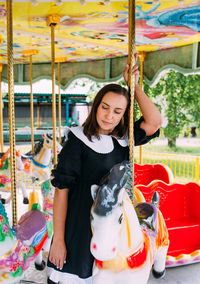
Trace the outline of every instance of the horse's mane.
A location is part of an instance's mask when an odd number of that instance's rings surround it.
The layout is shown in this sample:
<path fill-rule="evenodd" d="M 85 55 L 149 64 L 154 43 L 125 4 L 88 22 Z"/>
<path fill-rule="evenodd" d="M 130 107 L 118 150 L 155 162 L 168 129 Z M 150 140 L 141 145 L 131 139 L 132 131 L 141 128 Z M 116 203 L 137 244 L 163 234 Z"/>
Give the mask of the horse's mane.
<path fill-rule="evenodd" d="M 37 155 L 41 150 L 43 146 L 44 142 L 44 140 L 42 140 L 38 141 L 37 143 L 35 143 L 34 147 L 34 151 L 33 156 Z"/>
<path fill-rule="evenodd" d="M 6 220 L 7 224 L 9 224 L 9 222 L 7 214 L 5 210 L 5 208 L 2 203 L 0 199 L 0 215 L 4 216 Z"/>
<path fill-rule="evenodd" d="M 133 199 L 132 184 L 132 175 L 131 168 L 129 162 L 125 161 L 123 162 L 118 164 L 114 166 L 106 176 L 102 179 L 101 184 L 98 191 L 96 200 L 95 200 L 93 209 L 96 214 L 103 216 L 105 216 L 111 213 L 114 208 L 118 205 L 118 196 L 120 191 L 122 187 L 125 188 L 126 191 L 130 197 L 130 199 Z"/>
<path fill-rule="evenodd" d="M 133 182 L 132 173 L 132 169 L 130 163 L 128 161 L 124 161 L 120 163 L 115 165 L 110 171 L 109 173 L 102 178 L 100 182 L 100 186 L 104 185 L 102 184 L 107 184 L 111 178 L 111 172 L 115 169 L 120 167 L 123 166 L 125 167 L 125 172 L 123 178 L 123 180 L 126 180 L 124 187 L 125 188 L 128 195 L 132 202 L 133 200 L 133 193 L 132 186 Z"/>
<path fill-rule="evenodd" d="M 48 134 L 46 134 L 47 138 L 50 138 L 48 139 L 53 140 L 53 138 Z"/>

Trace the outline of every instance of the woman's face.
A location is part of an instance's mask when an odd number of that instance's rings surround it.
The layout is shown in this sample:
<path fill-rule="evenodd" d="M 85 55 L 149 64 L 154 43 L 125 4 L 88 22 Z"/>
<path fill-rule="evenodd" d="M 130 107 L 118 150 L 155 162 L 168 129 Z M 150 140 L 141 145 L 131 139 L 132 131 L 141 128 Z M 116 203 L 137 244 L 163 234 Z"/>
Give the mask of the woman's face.
<path fill-rule="evenodd" d="M 113 92 L 109 92 L 104 95 L 104 96 L 97 110 L 96 118 L 99 126 L 99 133 L 102 134 L 110 134 L 119 123 L 123 116 L 126 110 L 127 106 L 127 100 L 124 95 L 117 94 Z"/>

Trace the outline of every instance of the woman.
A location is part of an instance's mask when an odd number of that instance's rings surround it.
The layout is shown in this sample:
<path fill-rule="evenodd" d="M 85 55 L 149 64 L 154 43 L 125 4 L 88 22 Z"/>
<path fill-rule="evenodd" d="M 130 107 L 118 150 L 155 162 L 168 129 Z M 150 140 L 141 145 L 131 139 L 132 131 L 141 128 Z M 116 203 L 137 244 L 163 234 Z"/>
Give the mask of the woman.
<path fill-rule="evenodd" d="M 59 161 L 56 169 L 52 171 L 53 176 L 52 183 L 55 187 L 54 208 L 53 220 L 54 224 L 54 235 L 49 255 L 48 266 L 48 283 L 83 284 L 92 283 L 92 276 L 93 257 L 90 252 L 91 229 L 90 228 L 90 209 L 93 203 L 90 190 L 92 184 L 99 184 L 102 177 L 105 176 L 114 165 L 128 159 L 129 152 L 127 139 L 129 104 L 129 95 L 126 89 L 116 84 L 109 84 L 101 89 L 95 97 L 91 111 L 87 119 L 82 127 L 73 127 L 69 134 L 68 139 L 59 156 Z M 153 138 L 159 135 L 159 128 L 161 124 L 161 117 L 160 113 L 156 107 L 145 94 L 138 84 L 138 67 L 134 66 L 132 72 L 136 76 L 135 97 L 143 115 L 139 121 L 135 122 L 135 145 L 140 145 L 146 143 Z M 124 78 L 127 83 L 129 66 L 127 65 L 124 72 Z"/>

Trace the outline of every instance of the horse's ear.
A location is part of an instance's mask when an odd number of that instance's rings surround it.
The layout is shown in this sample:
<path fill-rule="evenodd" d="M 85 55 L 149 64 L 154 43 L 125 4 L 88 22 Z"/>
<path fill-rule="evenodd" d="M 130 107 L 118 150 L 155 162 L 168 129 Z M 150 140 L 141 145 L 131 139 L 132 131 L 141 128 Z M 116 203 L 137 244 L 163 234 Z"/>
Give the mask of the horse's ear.
<path fill-rule="evenodd" d="M 99 186 L 97 185 L 92 185 L 91 188 L 91 193 L 93 200 L 95 200 L 98 192 Z"/>

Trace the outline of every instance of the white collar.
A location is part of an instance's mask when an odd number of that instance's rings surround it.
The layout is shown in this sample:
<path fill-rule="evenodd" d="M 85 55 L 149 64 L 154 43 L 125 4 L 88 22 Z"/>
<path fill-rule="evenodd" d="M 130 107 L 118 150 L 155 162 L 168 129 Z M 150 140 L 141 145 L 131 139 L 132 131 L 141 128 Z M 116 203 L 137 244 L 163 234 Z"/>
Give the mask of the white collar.
<path fill-rule="evenodd" d="M 112 152 L 114 148 L 112 137 L 114 137 L 122 147 L 124 147 L 128 146 L 128 136 L 122 139 L 117 139 L 116 137 L 109 135 L 100 135 L 100 139 L 99 140 L 94 136 L 92 136 L 92 142 L 87 138 L 83 132 L 83 127 L 79 126 L 75 127 L 70 128 L 70 131 L 79 139 L 86 145 L 93 150 L 98 153 L 105 154 Z"/>

